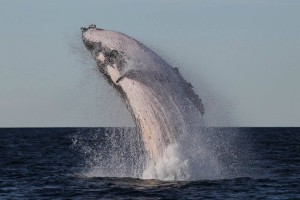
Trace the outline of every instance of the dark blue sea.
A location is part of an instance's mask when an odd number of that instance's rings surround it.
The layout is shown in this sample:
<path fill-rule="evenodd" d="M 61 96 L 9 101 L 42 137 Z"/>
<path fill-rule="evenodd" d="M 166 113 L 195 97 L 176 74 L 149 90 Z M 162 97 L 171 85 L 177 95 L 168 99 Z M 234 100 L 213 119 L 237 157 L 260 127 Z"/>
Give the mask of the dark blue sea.
<path fill-rule="evenodd" d="M 125 170 L 130 170 L 136 165 L 127 163 L 134 163 L 134 157 L 143 154 L 140 146 L 128 148 L 122 131 L 111 131 L 114 128 L 1 128 L 0 133 L 0 199 L 300 199 L 300 128 L 208 128 L 212 139 L 219 138 L 220 144 L 214 142 L 215 155 L 228 166 L 228 176 L 226 175 L 211 179 L 202 179 L 191 181 L 177 181 L 143 180 L 138 178 L 120 177 L 117 170 L 115 177 L 106 177 L 86 175 L 87 168 L 92 165 L 89 161 L 98 156 L 102 158 L 93 164 L 97 165 L 106 159 L 113 159 L 116 155 L 120 160 L 113 162 L 123 166 L 123 174 L 130 173 Z M 115 135 L 112 143 L 109 138 L 110 131 Z M 114 170 L 119 168 L 101 165 L 109 170 Z M 221 143 L 230 137 L 231 143 Z M 201 166 L 197 170 L 202 171 Z M 118 148 L 123 150 L 118 152 Z"/>

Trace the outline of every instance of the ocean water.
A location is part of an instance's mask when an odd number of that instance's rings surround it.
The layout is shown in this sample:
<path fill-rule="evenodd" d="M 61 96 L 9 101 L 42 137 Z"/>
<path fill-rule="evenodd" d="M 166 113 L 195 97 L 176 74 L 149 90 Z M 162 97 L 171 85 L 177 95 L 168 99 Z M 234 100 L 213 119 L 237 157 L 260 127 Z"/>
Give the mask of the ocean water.
<path fill-rule="evenodd" d="M 197 180 L 176 181 L 144 180 L 138 178 L 139 170 L 133 169 L 141 167 L 143 152 L 137 142 L 138 138 L 136 131 L 126 131 L 126 129 L 104 128 L 1 128 L 0 132 L 0 199 L 300 199 L 300 128 L 206 128 L 210 139 L 221 141 L 212 145 L 213 154 L 225 167 L 220 175 L 201 178 Z M 195 175 L 204 170 L 202 166 L 193 168 Z M 208 174 L 210 169 L 204 169 Z"/>

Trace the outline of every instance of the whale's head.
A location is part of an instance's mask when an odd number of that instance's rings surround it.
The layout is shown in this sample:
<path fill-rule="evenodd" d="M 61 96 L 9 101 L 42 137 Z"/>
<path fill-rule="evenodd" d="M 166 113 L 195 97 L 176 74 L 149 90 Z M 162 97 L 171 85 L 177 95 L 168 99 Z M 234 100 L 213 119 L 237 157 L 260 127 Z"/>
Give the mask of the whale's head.
<path fill-rule="evenodd" d="M 95 27 L 95 25 L 91 25 L 87 28 L 81 27 L 82 34 L 82 38 L 83 42 L 86 47 L 91 53 L 97 64 L 101 72 L 108 77 L 115 83 L 120 78 L 128 71 L 134 68 L 142 68 L 142 63 L 147 62 L 147 58 L 151 54 L 153 54 L 153 52 L 140 43 L 134 39 L 124 34 L 119 32 L 101 29 Z"/>

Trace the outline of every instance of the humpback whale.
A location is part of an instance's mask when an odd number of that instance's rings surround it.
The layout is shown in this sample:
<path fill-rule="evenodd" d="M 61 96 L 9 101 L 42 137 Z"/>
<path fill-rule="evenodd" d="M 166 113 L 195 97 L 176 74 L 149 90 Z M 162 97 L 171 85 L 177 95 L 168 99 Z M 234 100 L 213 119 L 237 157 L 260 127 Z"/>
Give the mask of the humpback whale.
<path fill-rule="evenodd" d="M 192 85 L 183 78 L 178 69 L 171 66 L 157 54 L 147 47 L 133 38 L 117 31 L 106 30 L 97 28 L 95 24 L 90 26 L 81 28 L 82 34 L 82 39 L 85 46 L 90 52 L 98 67 L 100 72 L 110 85 L 114 87 L 123 100 L 127 108 L 130 112 L 140 133 L 144 144 L 147 160 L 154 167 L 163 157 L 168 146 L 174 144 L 179 140 L 181 135 L 188 134 L 194 131 L 198 128 L 203 125 L 203 115 L 205 111 L 201 98 L 194 92 Z"/>

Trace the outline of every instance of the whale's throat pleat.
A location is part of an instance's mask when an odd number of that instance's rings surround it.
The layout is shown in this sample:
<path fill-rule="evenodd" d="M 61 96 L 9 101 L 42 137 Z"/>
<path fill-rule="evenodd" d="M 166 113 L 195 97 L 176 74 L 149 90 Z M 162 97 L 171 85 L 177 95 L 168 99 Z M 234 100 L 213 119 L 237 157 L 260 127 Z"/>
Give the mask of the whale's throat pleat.
<path fill-rule="evenodd" d="M 148 156 L 152 159 L 156 159 L 161 156 L 165 148 L 174 138 L 171 137 L 171 125 L 167 115 L 163 104 L 159 100 L 156 96 L 155 92 L 147 86 L 135 80 L 125 78 L 121 81 L 119 83 L 127 97 L 127 100 L 136 121 L 142 135 L 146 150 L 149 154 Z"/>

